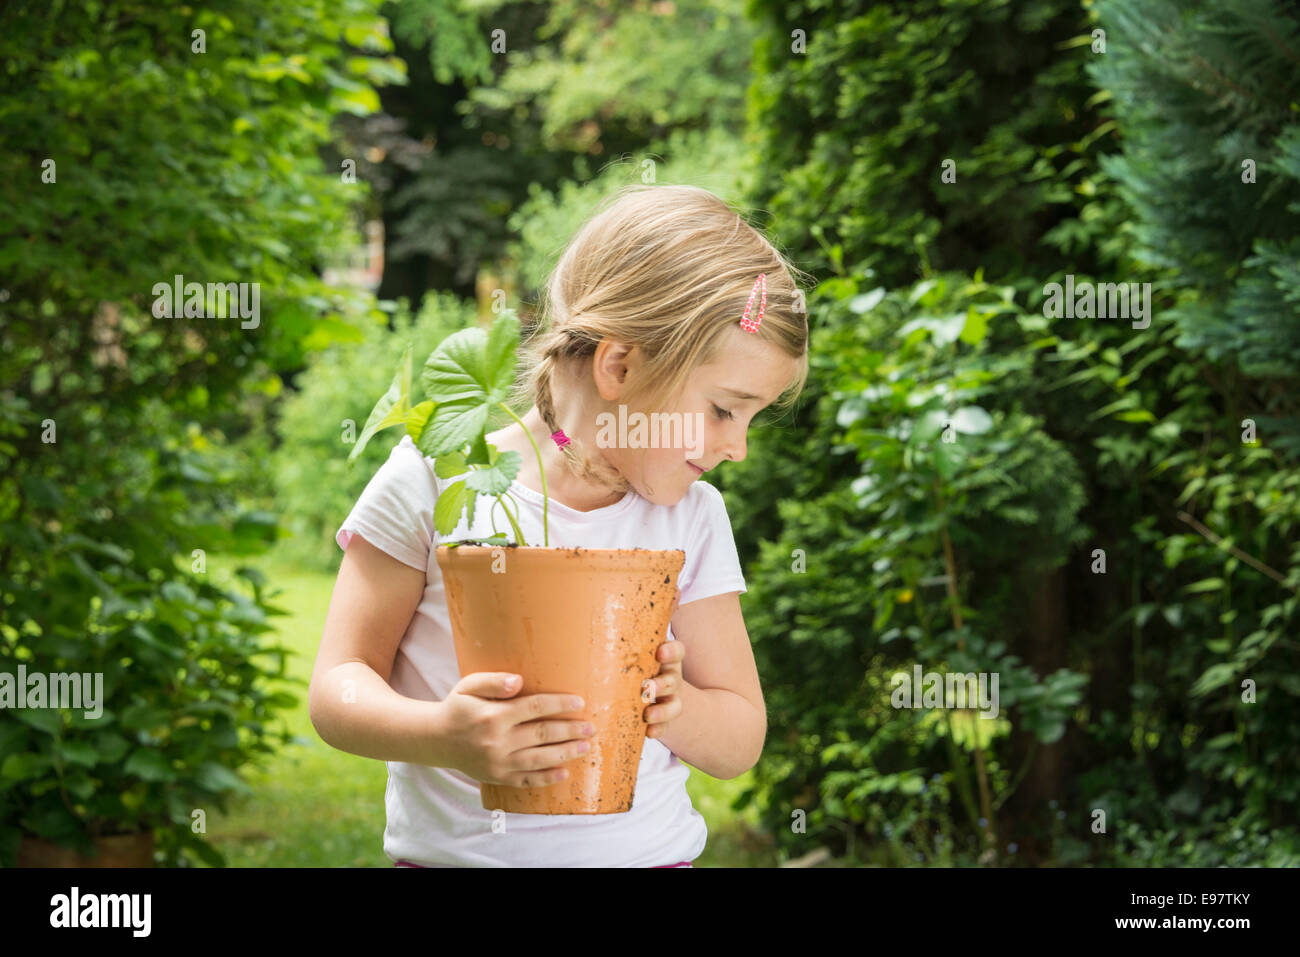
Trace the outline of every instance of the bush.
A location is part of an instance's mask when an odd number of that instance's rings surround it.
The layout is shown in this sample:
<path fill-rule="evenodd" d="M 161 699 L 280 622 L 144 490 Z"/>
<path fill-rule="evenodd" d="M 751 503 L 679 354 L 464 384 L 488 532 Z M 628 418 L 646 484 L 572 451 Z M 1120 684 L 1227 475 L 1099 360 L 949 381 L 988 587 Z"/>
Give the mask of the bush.
<path fill-rule="evenodd" d="M 974 272 L 980 268 L 999 282 L 1026 274 L 1030 265 L 1051 273 L 1072 262 L 1080 271 L 1095 272 L 1095 244 L 1076 249 L 1070 259 L 1044 243 L 1044 236 L 1061 222 L 1073 222 L 1090 202 L 1093 146 L 1108 132 L 1097 120 L 1084 67 L 1088 57 L 1086 13 L 1072 0 L 856 0 L 834 4 L 800 0 L 757 0 L 749 7 L 768 27 L 757 43 L 750 110 L 758 128 L 757 204 L 769 209 L 802 267 L 822 274 L 873 271 L 890 289 L 907 285 L 925 270 Z M 806 53 L 794 48 L 796 28 L 808 39 Z M 944 181 L 945 161 L 955 180 Z"/>
<path fill-rule="evenodd" d="M 958 800 L 974 832 L 984 814 L 971 752 L 977 738 L 990 755 L 991 798 L 998 804 L 1016 785 L 996 742 L 1016 725 L 1046 744 L 1061 739 L 1086 679 L 1067 669 L 1039 676 L 1024 664 L 1025 629 L 1014 627 L 1035 577 L 1062 564 L 1087 534 L 1077 519 L 1084 502 L 1080 471 L 1067 451 L 1010 400 L 1032 375 L 1035 347 L 1045 319 L 1024 313 L 1009 289 L 941 275 L 905 290 L 861 292 L 850 282 L 823 283 L 812 351 L 819 359 L 817 419 L 837 424 L 830 452 L 836 478 L 817 496 L 779 502 L 780 536 L 761 544 L 761 558 L 750 569 L 749 626 L 765 685 L 773 732 L 756 777 L 773 827 L 791 848 L 807 839 L 788 830 L 791 808 L 809 810 L 809 833 L 838 845 L 842 837 L 828 828 L 857 825 L 898 843 L 906 833 L 925 858 L 944 834 L 958 849 L 971 838 L 953 831 L 949 799 Z M 999 674 L 1001 715 L 991 721 L 962 713 L 895 710 L 890 703 L 891 674 L 911 671 L 914 662 L 925 670 Z M 821 435 L 785 453 L 797 461 L 814 462 Z M 936 582 L 953 573 L 957 605 Z M 741 525 L 754 504 L 737 509 Z"/>
<path fill-rule="evenodd" d="M 255 555 L 275 539 L 274 516 L 244 509 L 228 495 L 241 464 L 157 402 L 147 402 L 109 423 L 60 420 L 58 441 L 47 446 L 40 471 L 14 478 L 15 440 L 40 429 L 37 413 L 0 393 L 0 461 L 7 501 L 25 500 L 25 521 L 16 521 L 10 509 L 0 519 L 0 539 L 23 556 L 0 581 L 6 606 L 0 631 L 0 673 L 102 674 L 101 715 L 51 707 L 3 709 L 0 740 L 0 864 L 13 865 L 23 833 L 90 852 L 92 838 L 153 829 L 165 865 L 185 863 L 184 851 L 219 865 L 223 859 L 195 829 L 194 810 L 224 807 L 229 793 L 247 790 L 234 771 L 289 737 L 269 726 L 272 718 L 297 699 L 270 685 L 284 674 L 283 649 L 262 640 L 274 609 L 264 596 L 257 571 L 243 569 L 252 596 L 217 587 L 207 579 L 206 562 L 218 554 Z M 122 428 L 138 437 L 109 460 L 97 453 Z"/>

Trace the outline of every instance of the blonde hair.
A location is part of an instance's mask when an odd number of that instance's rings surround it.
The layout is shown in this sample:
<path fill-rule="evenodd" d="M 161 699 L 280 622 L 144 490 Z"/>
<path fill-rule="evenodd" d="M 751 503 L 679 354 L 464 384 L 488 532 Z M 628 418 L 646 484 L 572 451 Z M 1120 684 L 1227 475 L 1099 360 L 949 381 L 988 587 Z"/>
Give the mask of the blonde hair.
<path fill-rule="evenodd" d="M 660 409 L 679 396 L 696 367 L 718 360 L 726 329 L 738 325 L 759 273 L 766 273 L 767 303 L 757 335 L 799 361 L 797 374 L 771 407 L 782 412 L 791 407 L 806 383 L 808 330 L 803 294 L 794 277 L 812 278 L 792 265 L 771 243 L 723 200 L 703 188 L 680 185 L 628 185 L 597 208 L 569 243 L 545 285 L 539 317 L 520 351 L 520 372 L 514 386 L 513 401 L 534 403 L 551 432 L 558 430 L 551 386 L 557 370 L 592 357 L 601 340 L 610 339 L 638 348 L 646 360 L 634 383 L 629 376 L 627 405 Z M 617 470 L 592 460 L 576 438 L 562 448 L 568 468 L 582 477 L 626 491 L 630 486 Z"/>

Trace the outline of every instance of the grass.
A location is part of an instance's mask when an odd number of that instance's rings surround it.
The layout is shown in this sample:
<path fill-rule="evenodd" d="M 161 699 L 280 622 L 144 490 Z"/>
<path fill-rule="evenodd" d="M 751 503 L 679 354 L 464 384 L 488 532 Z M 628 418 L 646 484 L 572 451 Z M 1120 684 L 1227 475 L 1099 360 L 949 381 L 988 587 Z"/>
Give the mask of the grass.
<path fill-rule="evenodd" d="M 269 591 L 281 590 L 272 600 L 289 614 L 276 618 L 280 642 L 293 651 L 288 671 L 304 683 L 293 688 L 299 704 L 282 715 L 296 742 L 243 774 L 253 794 L 231 802 L 229 813 L 209 815 L 208 837 L 233 867 L 273 867 L 392 866 L 382 849 L 386 771 L 385 763 L 340 752 L 322 742 L 309 721 L 306 691 L 336 576 L 303 568 L 273 553 L 255 563 L 266 573 Z M 709 827 L 709 843 L 696 862 L 697 866 L 775 866 L 777 859 L 769 840 L 756 829 L 756 812 L 751 807 L 744 816 L 730 809 L 731 801 L 750 784 L 750 774 L 722 782 L 692 768 L 686 789 Z M 233 565 L 209 558 L 209 568 L 214 580 L 230 582 Z"/>

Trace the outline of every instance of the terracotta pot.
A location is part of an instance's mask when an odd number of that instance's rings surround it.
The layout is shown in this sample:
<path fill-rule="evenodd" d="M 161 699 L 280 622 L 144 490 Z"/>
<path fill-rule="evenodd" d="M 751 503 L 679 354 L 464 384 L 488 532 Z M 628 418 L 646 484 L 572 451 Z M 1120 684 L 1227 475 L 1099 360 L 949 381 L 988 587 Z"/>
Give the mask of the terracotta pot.
<path fill-rule="evenodd" d="M 96 854 L 92 856 L 83 855 L 74 849 L 61 846 L 33 836 L 25 835 L 21 839 L 16 863 L 18 867 L 85 868 L 153 868 L 154 834 L 151 830 L 136 833 L 97 838 L 95 842 Z"/>
<path fill-rule="evenodd" d="M 646 728 L 642 684 L 660 670 L 655 651 L 665 640 L 677 597 L 676 580 L 686 558 L 683 550 L 459 546 L 439 546 L 436 554 L 443 576 L 460 673 L 501 672 L 520 674 L 524 685 L 514 698 L 537 693 L 568 693 L 583 697 L 585 709 L 548 717 L 589 721 L 595 727 L 591 751 L 567 763 L 569 779 L 538 789 L 481 784 L 482 806 L 518 814 L 607 814 L 631 810 Z"/>

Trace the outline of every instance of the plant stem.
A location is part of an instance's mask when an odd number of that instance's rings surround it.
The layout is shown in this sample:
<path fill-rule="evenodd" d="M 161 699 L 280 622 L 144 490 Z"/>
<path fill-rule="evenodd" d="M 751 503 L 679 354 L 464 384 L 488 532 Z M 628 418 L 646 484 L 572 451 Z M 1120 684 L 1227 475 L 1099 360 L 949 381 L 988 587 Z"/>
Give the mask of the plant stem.
<path fill-rule="evenodd" d="M 958 635 L 958 650 L 965 650 L 965 640 L 962 634 L 963 624 L 960 597 L 956 584 L 957 578 L 957 566 L 944 512 L 944 503 L 939 481 L 936 476 L 933 483 L 937 509 L 940 519 L 940 532 L 948 581 L 947 586 L 950 599 L 954 629 Z M 981 808 L 985 821 L 984 834 L 989 847 L 995 846 L 993 814 L 991 805 L 989 784 L 982 748 L 977 730 L 973 730 L 973 746 L 976 772 Z"/>
<path fill-rule="evenodd" d="M 515 518 L 511 513 L 502 496 L 498 495 L 496 499 L 501 505 L 515 533 L 516 541 L 521 545 L 526 544 L 522 535 L 521 530 Z"/>
<path fill-rule="evenodd" d="M 549 532 L 548 509 L 549 500 L 544 469 L 539 449 L 529 430 L 522 421 L 505 403 L 501 401 L 499 405 L 520 425 L 533 448 L 538 462 L 543 494 L 543 516 L 544 546 L 549 546 Z"/>

